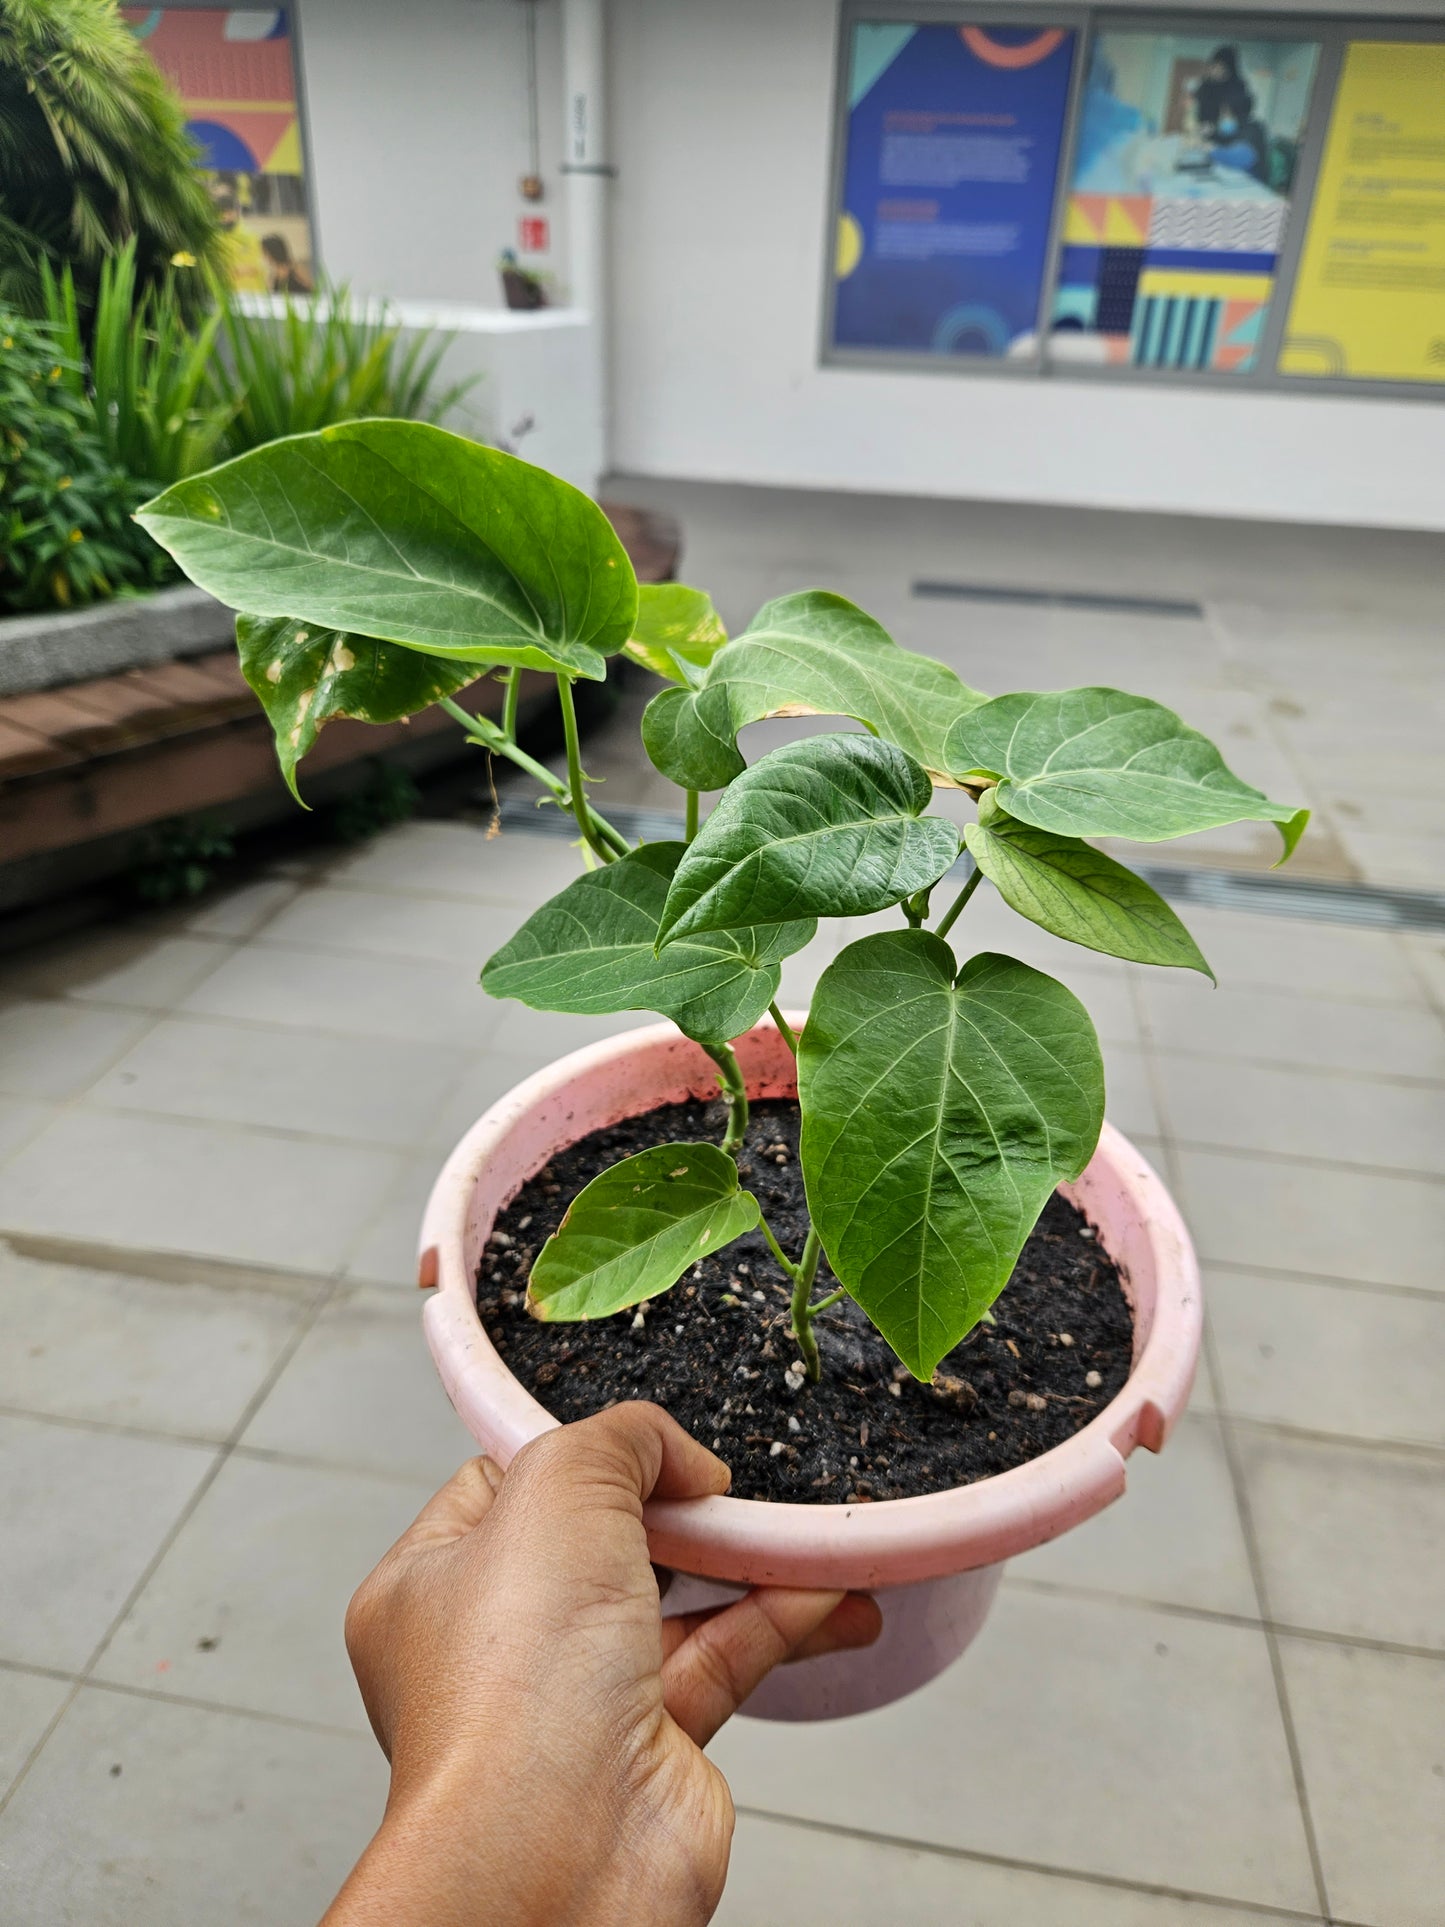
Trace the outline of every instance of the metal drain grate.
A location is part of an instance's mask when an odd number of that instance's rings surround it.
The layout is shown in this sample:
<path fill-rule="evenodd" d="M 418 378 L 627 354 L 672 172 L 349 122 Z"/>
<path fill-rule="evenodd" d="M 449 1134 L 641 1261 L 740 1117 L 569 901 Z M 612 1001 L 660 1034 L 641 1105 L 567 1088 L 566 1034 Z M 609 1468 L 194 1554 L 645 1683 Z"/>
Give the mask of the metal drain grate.
<path fill-rule="evenodd" d="M 910 591 L 915 598 L 957 600 L 988 603 L 1203 620 L 1203 605 L 1196 600 L 1045 589 L 1030 586 L 993 583 L 970 583 L 922 579 L 913 581 Z"/>
<path fill-rule="evenodd" d="M 1340 924 L 1383 931 L 1445 932 L 1445 893 L 1335 883 L 1280 875 L 1144 863 L 1133 866 L 1166 899 L 1205 907 Z M 571 818 L 552 806 L 541 807 L 508 798 L 501 802 L 501 822 L 507 830 L 577 841 L 577 832 Z M 627 837 L 641 841 L 677 840 L 685 834 L 682 814 L 614 805 L 607 808 L 608 819 Z M 973 864 L 965 857 L 952 872 L 960 882 L 970 873 Z"/>

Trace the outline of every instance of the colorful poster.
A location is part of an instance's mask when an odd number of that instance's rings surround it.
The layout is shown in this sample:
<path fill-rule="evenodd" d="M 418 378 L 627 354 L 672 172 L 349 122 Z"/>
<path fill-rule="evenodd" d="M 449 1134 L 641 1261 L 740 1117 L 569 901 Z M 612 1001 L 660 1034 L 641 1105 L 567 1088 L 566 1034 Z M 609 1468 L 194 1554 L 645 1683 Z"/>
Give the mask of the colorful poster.
<path fill-rule="evenodd" d="M 1445 383 L 1445 44 L 1358 42 L 1346 50 L 1292 299 L 1278 371 L 1297 376 Z"/>
<path fill-rule="evenodd" d="M 1318 63 L 1318 42 L 1126 30 L 1105 32 L 1095 42 L 1081 110 L 1048 356 L 1050 360 L 1238 372 L 1254 367 L 1290 206 L 1292 185 Z"/>
<path fill-rule="evenodd" d="M 992 357 L 1030 353 L 1035 344 L 1075 42 L 1072 31 L 1036 26 L 859 23 L 852 28 L 845 166 L 838 222 L 833 343 L 838 348 Z"/>
<path fill-rule="evenodd" d="M 285 9 L 131 8 L 122 14 L 180 97 L 224 226 L 229 231 L 232 284 L 249 291 L 310 292 L 314 278 L 313 248 L 306 196 L 292 45 Z"/>

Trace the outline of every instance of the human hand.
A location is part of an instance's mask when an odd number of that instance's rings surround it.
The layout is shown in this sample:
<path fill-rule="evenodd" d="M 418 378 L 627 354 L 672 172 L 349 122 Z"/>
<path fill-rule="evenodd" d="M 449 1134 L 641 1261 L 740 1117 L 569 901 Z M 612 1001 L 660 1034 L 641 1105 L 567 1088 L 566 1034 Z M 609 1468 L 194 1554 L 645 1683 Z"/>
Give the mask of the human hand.
<path fill-rule="evenodd" d="M 735 1815 L 725 1778 L 700 1749 L 778 1662 L 873 1643 L 882 1619 L 866 1595 L 760 1588 L 720 1611 L 663 1620 L 641 1516 L 644 1499 L 687 1499 L 726 1491 L 728 1469 L 656 1406 L 633 1402 L 543 1435 L 519 1452 L 504 1475 L 489 1459 L 472 1460 L 433 1498 L 356 1594 L 347 1615 L 346 1640 L 370 1719 L 393 1770 L 386 1813 L 377 1835 L 328 1913 L 322 1927 L 471 1927 L 659 1922 L 674 1927 L 710 1920 L 723 1888 Z"/>

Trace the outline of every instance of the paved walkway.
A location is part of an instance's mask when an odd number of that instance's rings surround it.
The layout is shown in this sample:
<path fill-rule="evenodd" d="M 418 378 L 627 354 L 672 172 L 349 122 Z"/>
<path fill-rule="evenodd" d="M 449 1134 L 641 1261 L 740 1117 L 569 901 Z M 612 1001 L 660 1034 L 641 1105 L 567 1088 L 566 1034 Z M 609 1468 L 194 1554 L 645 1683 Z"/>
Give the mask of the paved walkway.
<path fill-rule="evenodd" d="M 420 1202 L 445 1149 L 493 1096 L 558 1051 L 632 1020 L 546 1019 L 480 995 L 478 963 L 576 863 L 560 839 L 418 822 L 357 852 L 286 863 L 208 902 L 10 959 L 0 990 L 0 1791 L 0 1917 L 26 1927 L 191 1927 L 208 1920 L 286 1927 L 313 1922 L 375 1821 L 385 1782 L 341 1650 L 349 1590 L 468 1447 L 425 1358 L 409 1275 Z M 1061 1543 L 1014 1562 L 979 1646 L 933 1690 L 860 1721 L 808 1731 L 736 1721 L 715 1744 L 743 1814 L 723 1922 L 956 1927 L 1238 1927 L 1262 1919 L 1439 1927 L 1445 1890 L 1445 1403 L 1441 1403 L 1445 942 L 1329 923 L 1213 910 L 1187 916 L 1223 986 L 1139 971 L 1057 945 L 982 894 L 966 913 L 974 937 L 1055 969 L 1085 996 L 1107 1047 L 1111 1116 L 1157 1160 L 1185 1206 L 1206 1267 L 1210 1350 L 1191 1414 L 1161 1459 L 1134 1458 L 1126 1500 Z M 734 622 L 762 595 L 815 579 L 837 584 L 985 685 L 1113 679 L 1169 698 L 1223 737 L 1241 774 L 1326 807 L 1315 873 L 1420 886 L 1439 883 L 1437 595 L 1423 546 L 1397 539 L 1253 532 L 1226 608 L 1217 527 L 1166 525 L 1138 550 L 1139 523 L 1059 518 L 1050 539 L 1012 558 L 988 511 L 670 490 L 693 535 L 687 574 L 714 587 Z M 922 601 L 906 593 L 915 575 L 1017 580 L 1027 566 L 1051 583 L 1204 597 L 1202 619 Z M 622 802 L 670 804 L 614 732 L 588 755 Z M 1244 868 L 1265 854 L 1249 833 L 1200 853 Z M 787 992 L 804 998 L 828 951 L 793 960 Z M 1357 604 L 1380 611 L 1363 643 Z"/>

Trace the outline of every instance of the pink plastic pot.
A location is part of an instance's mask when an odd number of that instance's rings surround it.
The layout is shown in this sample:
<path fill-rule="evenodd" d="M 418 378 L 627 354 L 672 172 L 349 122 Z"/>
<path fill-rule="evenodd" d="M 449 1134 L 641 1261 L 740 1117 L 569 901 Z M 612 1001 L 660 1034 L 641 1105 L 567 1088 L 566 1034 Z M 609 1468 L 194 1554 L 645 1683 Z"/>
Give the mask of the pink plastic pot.
<path fill-rule="evenodd" d="M 1188 1235 L 1172 1200 L 1147 1162 L 1108 1124 L 1094 1158 L 1067 1195 L 1087 1214 L 1124 1277 L 1136 1320 L 1133 1373 L 1119 1395 L 1081 1432 L 1028 1464 L 971 1485 L 920 1497 L 853 1506 L 780 1504 L 723 1497 L 651 1505 L 646 1516 L 653 1559 L 679 1573 L 664 1608 L 675 1613 L 759 1583 L 869 1589 L 884 1609 L 884 1632 L 874 1648 L 780 1668 L 748 1702 L 748 1713 L 781 1720 L 835 1717 L 880 1706 L 926 1683 L 961 1653 L 983 1624 L 1006 1559 L 1057 1536 L 1117 1499 L 1125 1491 L 1125 1460 L 1136 1444 L 1159 1451 L 1187 1401 L 1197 1360 L 1202 1312 L 1197 1268 Z M 503 1466 L 523 1444 L 557 1423 L 512 1376 L 485 1336 L 473 1299 L 477 1263 L 497 1213 L 555 1153 L 593 1131 L 661 1105 L 716 1095 L 716 1069 L 703 1052 L 668 1023 L 626 1032 L 565 1057 L 512 1089 L 469 1131 L 449 1157 L 428 1200 L 420 1241 L 419 1284 L 433 1291 L 423 1311 L 427 1339 L 448 1396 L 479 1445 Z M 751 1098 L 795 1096 L 794 1059 L 770 1022 L 736 1043 Z"/>

